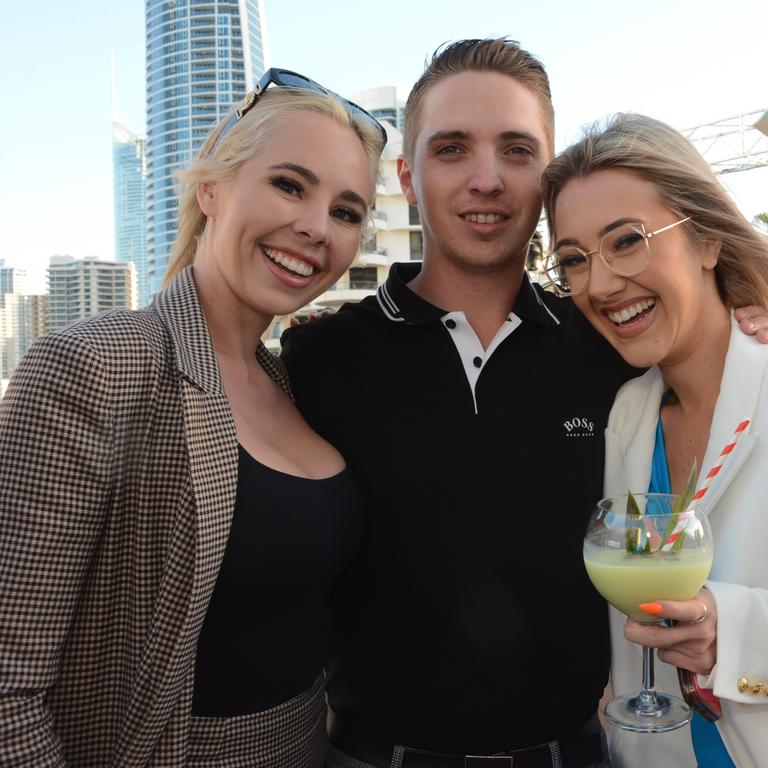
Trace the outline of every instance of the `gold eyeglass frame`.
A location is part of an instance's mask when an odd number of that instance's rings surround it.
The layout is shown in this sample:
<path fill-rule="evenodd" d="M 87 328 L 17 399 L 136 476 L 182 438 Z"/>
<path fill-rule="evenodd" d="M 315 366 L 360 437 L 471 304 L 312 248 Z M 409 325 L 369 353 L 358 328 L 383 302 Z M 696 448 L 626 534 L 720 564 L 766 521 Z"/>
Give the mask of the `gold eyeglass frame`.
<path fill-rule="evenodd" d="M 651 257 L 649 239 L 691 220 L 691 215 L 680 220 L 651 232 L 646 232 L 644 225 L 640 222 L 634 224 L 628 223 L 622 226 L 633 227 L 642 236 L 646 253 L 646 260 L 644 266 L 638 270 L 628 271 L 621 271 L 612 266 L 610 258 L 605 256 L 602 250 L 605 240 L 615 234 L 615 229 L 607 233 L 601 238 L 597 249 L 590 251 L 586 251 L 576 246 L 569 246 L 582 255 L 587 261 L 588 270 L 586 282 L 582 287 L 575 291 L 564 291 L 557 282 L 551 278 L 550 272 L 558 268 L 553 262 L 558 251 L 551 252 L 547 257 L 544 264 L 544 271 L 550 281 L 542 287 L 554 287 L 561 295 L 568 296 L 578 295 L 588 287 L 591 276 L 591 257 L 597 253 L 607 269 L 614 274 L 621 277 L 634 277 L 646 271 L 650 265 Z"/>

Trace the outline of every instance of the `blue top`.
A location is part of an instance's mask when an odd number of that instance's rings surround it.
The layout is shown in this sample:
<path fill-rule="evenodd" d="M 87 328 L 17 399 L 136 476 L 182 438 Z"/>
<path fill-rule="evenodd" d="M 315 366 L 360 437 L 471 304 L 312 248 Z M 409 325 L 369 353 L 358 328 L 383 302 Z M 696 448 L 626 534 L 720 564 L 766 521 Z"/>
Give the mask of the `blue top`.
<path fill-rule="evenodd" d="M 652 461 L 652 465 L 651 476 L 648 491 L 650 493 L 660 493 L 671 494 L 671 481 L 669 475 L 661 417 L 659 416 L 657 423 L 656 436 Z"/>
<path fill-rule="evenodd" d="M 736 768 L 726 749 L 715 724 L 709 722 L 694 712 L 691 722 L 691 733 L 693 746 L 699 768 Z M 671 485 L 666 455 L 661 416 L 657 423 L 656 437 L 652 461 L 652 470 L 648 491 L 652 493 L 671 493 Z"/>

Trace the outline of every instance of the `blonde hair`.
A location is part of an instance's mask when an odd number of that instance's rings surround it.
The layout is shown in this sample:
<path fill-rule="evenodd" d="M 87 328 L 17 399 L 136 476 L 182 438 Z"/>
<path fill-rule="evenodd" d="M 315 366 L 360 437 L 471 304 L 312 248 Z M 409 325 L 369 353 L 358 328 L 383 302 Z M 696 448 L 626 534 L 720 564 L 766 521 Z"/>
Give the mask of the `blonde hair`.
<path fill-rule="evenodd" d="M 223 182 L 233 177 L 242 164 L 254 157 L 268 137 L 274 120 L 286 114 L 313 113 L 330 117 L 341 125 L 351 127 L 358 136 L 370 162 L 374 184 L 380 155 L 384 147 L 384 140 L 376 126 L 370 121 L 353 113 L 343 100 L 333 94 L 307 89 L 276 87 L 263 91 L 256 105 L 225 132 L 225 127 L 239 105 L 235 105 L 206 138 L 197 158 L 185 169 L 176 173 L 182 183 L 178 233 L 171 251 L 164 281 L 164 286 L 180 271 L 194 262 L 199 239 L 205 229 L 206 217 L 199 206 L 196 191 L 199 182 Z"/>
<path fill-rule="evenodd" d="M 607 169 L 625 170 L 653 183 L 662 204 L 682 217 L 692 217 L 684 226 L 694 242 L 719 242 L 721 246 L 715 274 L 721 297 L 729 308 L 751 305 L 768 306 L 768 240 L 757 232 L 740 212 L 701 155 L 686 138 L 667 124 L 646 116 L 631 113 L 614 115 L 603 127 L 596 124 L 586 130 L 581 139 L 554 158 L 543 173 L 542 182 L 544 204 L 552 243 L 556 242 L 554 215 L 557 198 L 569 180 Z"/>
<path fill-rule="evenodd" d="M 433 54 L 424 71 L 411 90 L 407 100 L 404 112 L 403 142 L 405 155 L 412 160 L 421 105 L 425 92 L 438 82 L 450 76 L 469 71 L 498 73 L 508 75 L 530 90 L 539 98 L 547 136 L 552 145 L 554 134 L 554 113 L 548 77 L 541 61 L 520 47 L 518 42 L 504 38 L 487 38 L 483 39 L 464 39 L 439 47 Z"/>

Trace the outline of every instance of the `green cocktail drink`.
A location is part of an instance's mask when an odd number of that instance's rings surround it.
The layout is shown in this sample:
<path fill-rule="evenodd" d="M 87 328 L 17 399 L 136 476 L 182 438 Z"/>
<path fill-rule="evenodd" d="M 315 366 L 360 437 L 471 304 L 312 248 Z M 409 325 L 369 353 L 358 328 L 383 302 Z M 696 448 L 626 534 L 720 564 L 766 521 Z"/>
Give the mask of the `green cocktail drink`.
<path fill-rule="evenodd" d="M 635 620 L 643 622 L 654 622 L 653 618 L 639 608 L 639 604 L 661 599 L 676 600 L 687 600 L 696 595 L 703 585 L 711 568 L 713 554 L 710 548 L 701 548 L 671 552 L 660 551 L 641 554 L 628 553 L 625 549 L 614 549 L 592 546 L 587 542 L 584 547 L 584 562 L 592 583 L 604 598 L 619 610 Z"/>
<path fill-rule="evenodd" d="M 610 497 L 600 500 L 588 524 L 583 547 L 585 567 L 592 583 L 601 595 L 621 612 L 642 623 L 660 624 L 661 620 L 639 609 L 639 604 L 661 600 L 687 600 L 695 598 L 704 584 L 712 565 L 713 545 L 708 521 L 693 507 L 688 507 L 688 493 L 682 497 L 652 493 Z M 653 677 L 653 648 L 643 647 L 643 684 L 641 692 L 618 695 L 606 705 L 604 712 L 609 722 L 622 729 L 640 733 L 657 733 L 675 730 L 690 721 L 691 710 L 681 698 L 655 691 Z M 689 484 L 693 484 L 695 479 L 693 470 Z"/>

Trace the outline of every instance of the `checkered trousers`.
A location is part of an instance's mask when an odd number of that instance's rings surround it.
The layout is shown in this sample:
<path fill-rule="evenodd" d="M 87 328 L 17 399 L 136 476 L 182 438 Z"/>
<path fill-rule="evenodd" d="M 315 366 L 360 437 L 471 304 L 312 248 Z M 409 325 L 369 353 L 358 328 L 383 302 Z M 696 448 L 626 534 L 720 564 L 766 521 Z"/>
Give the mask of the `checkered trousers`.
<path fill-rule="evenodd" d="M 187 754 L 196 643 L 227 540 L 236 491 L 238 455 L 235 428 L 190 270 L 186 270 L 146 310 L 108 312 L 48 335 L 36 342 L 18 368 L 0 405 L 0 765 L 6 767 L 135 768 L 184 766 Z M 261 347 L 257 356 L 286 391 L 287 378 L 279 362 Z"/>
<path fill-rule="evenodd" d="M 321 768 L 324 764 L 325 752 L 327 744 L 324 676 L 321 675 L 310 689 L 291 700 L 264 712 L 235 717 L 192 718 L 190 743 L 186 768 L 278 768 Z"/>

